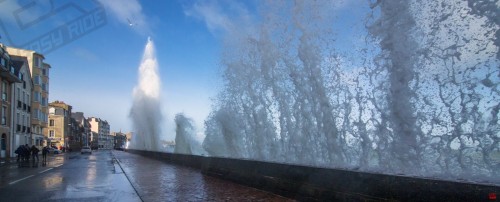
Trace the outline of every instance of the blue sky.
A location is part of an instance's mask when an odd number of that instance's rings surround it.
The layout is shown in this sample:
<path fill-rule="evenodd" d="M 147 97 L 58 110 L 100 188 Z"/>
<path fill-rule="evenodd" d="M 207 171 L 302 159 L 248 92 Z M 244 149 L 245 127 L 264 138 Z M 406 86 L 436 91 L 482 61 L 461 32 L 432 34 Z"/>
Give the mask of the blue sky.
<path fill-rule="evenodd" d="M 162 85 L 162 97 L 164 120 L 164 133 L 169 140 L 175 138 L 173 120 L 175 114 L 182 113 L 194 119 L 199 132 L 203 132 L 203 122 L 210 112 L 213 99 L 221 87 L 221 69 L 219 65 L 222 41 L 225 33 L 234 22 L 239 21 L 250 23 L 257 21 L 259 1 L 243 1 L 221 0 L 217 1 L 195 0 L 142 1 L 134 0 L 57 1 L 53 0 L 7 0 L 0 3 L 0 34 L 2 43 L 16 46 L 41 41 L 52 32 L 74 25 L 100 8 L 104 8 L 105 16 L 94 16 L 94 24 L 101 25 L 85 30 L 80 26 L 79 38 L 73 38 L 57 45 L 38 47 L 46 56 L 46 62 L 52 65 L 50 76 L 50 90 L 49 101 L 61 100 L 73 106 L 73 111 L 83 111 L 87 117 L 94 116 L 107 120 L 111 126 L 111 130 L 126 132 L 133 130 L 128 116 L 132 101 L 132 91 L 137 82 L 137 72 L 147 39 L 150 35 L 155 45 Z M 345 17 L 344 21 L 357 20 L 352 15 L 357 11 L 353 9 L 331 9 Z M 351 35 L 347 30 L 340 34 Z"/>
<path fill-rule="evenodd" d="M 52 65 L 50 76 L 50 90 L 49 101 L 61 100 L 73 106 L 73 111 L 82 111 L 87 116 L 95 116 L 109 121 L 112 131 L 131 131 L 132 127 L 128 115 L 132 100 L 132 89 L 137 83 L 137 72 L 148 36 L 154 41 L 161 74 L 163 108 L 165 125 L 170 125 L 175 114 L 182 112 L 194 119 L 200 128 L 204 118 L 208 115 L 210 108 L 210 98 L 215 96 L 219 80 L 217 67 L 220 44 L 214 31 L 207 27 L 203 20 L 195 16 L 196 12 L 190 11 L 198 1 L 145 1 L 127 0 L 125 1 L 102 1 L 106 15 L 106 23 L 101 27 L 86 33 L 80 38 L 69 42 L 56 49 L 52 49 L 46 55 L 46 62 Z M 13 40 L 14 45 L 29 41 L 33 35 L 43 35 L 46 30 L 57 28 L 67 18 L 76 18 L 80 16 L 80 12 L 73 10 L 58 13 L 45 20 L 37 23 L 43 24 L 44 28 L 39 27 L 33 32 L 16 28 L 15 18 L 7 14 L 24 7 L 32 1 L 8 1 L 2 2 L 0 19 L 8 30 L 3 30 L 1 42 L 8 45 Z M 72 3 L 84 8 L 92 8 L 93 2 L 67 1 L 62 2 L 38 1 L 36 7 L 37 11 L 43 14 L 54 8 L 60 8 Z M 21 16 L 21 19 L 36 19 L 36 17 Z M 173 132 L 172 128 L 167 126 L 165 132 Z"/>

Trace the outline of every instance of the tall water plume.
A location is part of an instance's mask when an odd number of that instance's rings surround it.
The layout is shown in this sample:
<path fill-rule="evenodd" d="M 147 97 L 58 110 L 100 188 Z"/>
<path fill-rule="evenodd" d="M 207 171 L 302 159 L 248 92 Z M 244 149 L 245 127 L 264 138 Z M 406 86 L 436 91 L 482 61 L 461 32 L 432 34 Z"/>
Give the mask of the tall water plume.
<path fill-rule="evenodd" d="M 196 139 L 196 129 L 194 125 L 194 121 L 183 114 L 181 112 L 175 116 L 176 130 L 175 146 L 174 153 L 201 155 L 205 153 L 202 148 L 200 144 Z"/>
<path fill-rule="evenodd" d="M 232 23 L 234 31 L 228 32 L 221 64 L 223 69 L 224 88 L 219 94 L 215 107 L 206 122 L 206 137 L 202 146 L 212 155 L 321 166 L 451 179 L 484 180 L 500 184 L 500 73 L 498 24 L 499 5 L 481 1 L 459 1 L 377 0 L 361 6 L 362 1 L 351 3 L 357 7 L 342 11 L 342 1 L 298 1 L 269 1 L 260 11 L 262 21 L 251 27 L 244 23 Z M 364 13 L 355 23 L 351 17 L 336 16 Z M 244 29 L 236 25 L 245 25 Z"/>
<path fill-rule="evenodd" d="M 161 83 L 158 71 L 158 64 L 155 53 L 154 45 L 151 39 L 149 37 L 144 50 L 144 52 L 141 63 L 138 70 L 138 84 L 133 90 L 133 103 L 130 113 L 130 117 L 132 120 L 134 131 L 133 139 L 130 146 L 135 149 L 159 151 L 160 147 L 159 134 L 160 136 L 160 123 L 162 119 L 160 97 L 160 91 Z"/>

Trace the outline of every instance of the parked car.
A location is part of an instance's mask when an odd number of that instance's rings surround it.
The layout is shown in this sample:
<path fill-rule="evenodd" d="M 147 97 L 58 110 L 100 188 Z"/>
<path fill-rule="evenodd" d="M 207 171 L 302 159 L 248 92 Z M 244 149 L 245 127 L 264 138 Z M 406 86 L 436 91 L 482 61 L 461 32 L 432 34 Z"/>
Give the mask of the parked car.
<path fill-rule="evenodd" d="M 58 154 L 62 153 L 62 151 L 58 149 L 54 148 L 49 148 L 49 153 L 52 154 Z"/>
<path fill-rule="evenodd" d="M 82 146 L 81 153 L 82 154 L 86 154 L 84 153 L 92 154 L 92 151 L 90 147 L 88 146 L 84 146 L 83 148 Z"/>

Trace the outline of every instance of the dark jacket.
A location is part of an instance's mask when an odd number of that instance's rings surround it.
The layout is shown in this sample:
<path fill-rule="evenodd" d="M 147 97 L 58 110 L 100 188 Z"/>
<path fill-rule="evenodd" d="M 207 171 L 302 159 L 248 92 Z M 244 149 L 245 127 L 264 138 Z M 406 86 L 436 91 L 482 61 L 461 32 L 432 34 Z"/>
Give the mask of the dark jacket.
<path fill-rule="evenodd" d="M 33 154 L 38 154 L 39 153 L 39 149 L 33 145 L 31 148 L 32 155 Z"/>

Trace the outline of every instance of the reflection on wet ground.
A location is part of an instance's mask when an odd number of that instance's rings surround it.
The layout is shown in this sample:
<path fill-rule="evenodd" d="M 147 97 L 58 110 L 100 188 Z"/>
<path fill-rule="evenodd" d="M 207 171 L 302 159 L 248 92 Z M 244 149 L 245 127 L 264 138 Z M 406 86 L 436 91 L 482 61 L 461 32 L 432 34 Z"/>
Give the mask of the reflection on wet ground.
<path fill-rule="evenodd" d="M 43 161 L 41 157 L 37 160 L 30 159 L 28 160 L 21 160 L 16 162 L 15 159 L 11 163 L 1 166 L 0 167 L 0 187 L 6 186 L 8 184 L 20 178 L 20 176 L 28 176 L 31 174 L 35 174 L 44 170 L 60 166 L 65 163 L 65 159 L 64 155 L 50 155 L 47 161 Z"/>
<path fill-rule="evenodd" d="M 201 174 L 199 170 L 194 169 L 187 167 L 169 164 L 156 160 L 147 158 L 137 155 L 118 151 L 114 151 L 113 154 L 119 161 L 124 171 L 142 199 L 145 201 L 292 201 L 292 200 L 270 193 L 259 190 Z"/>

